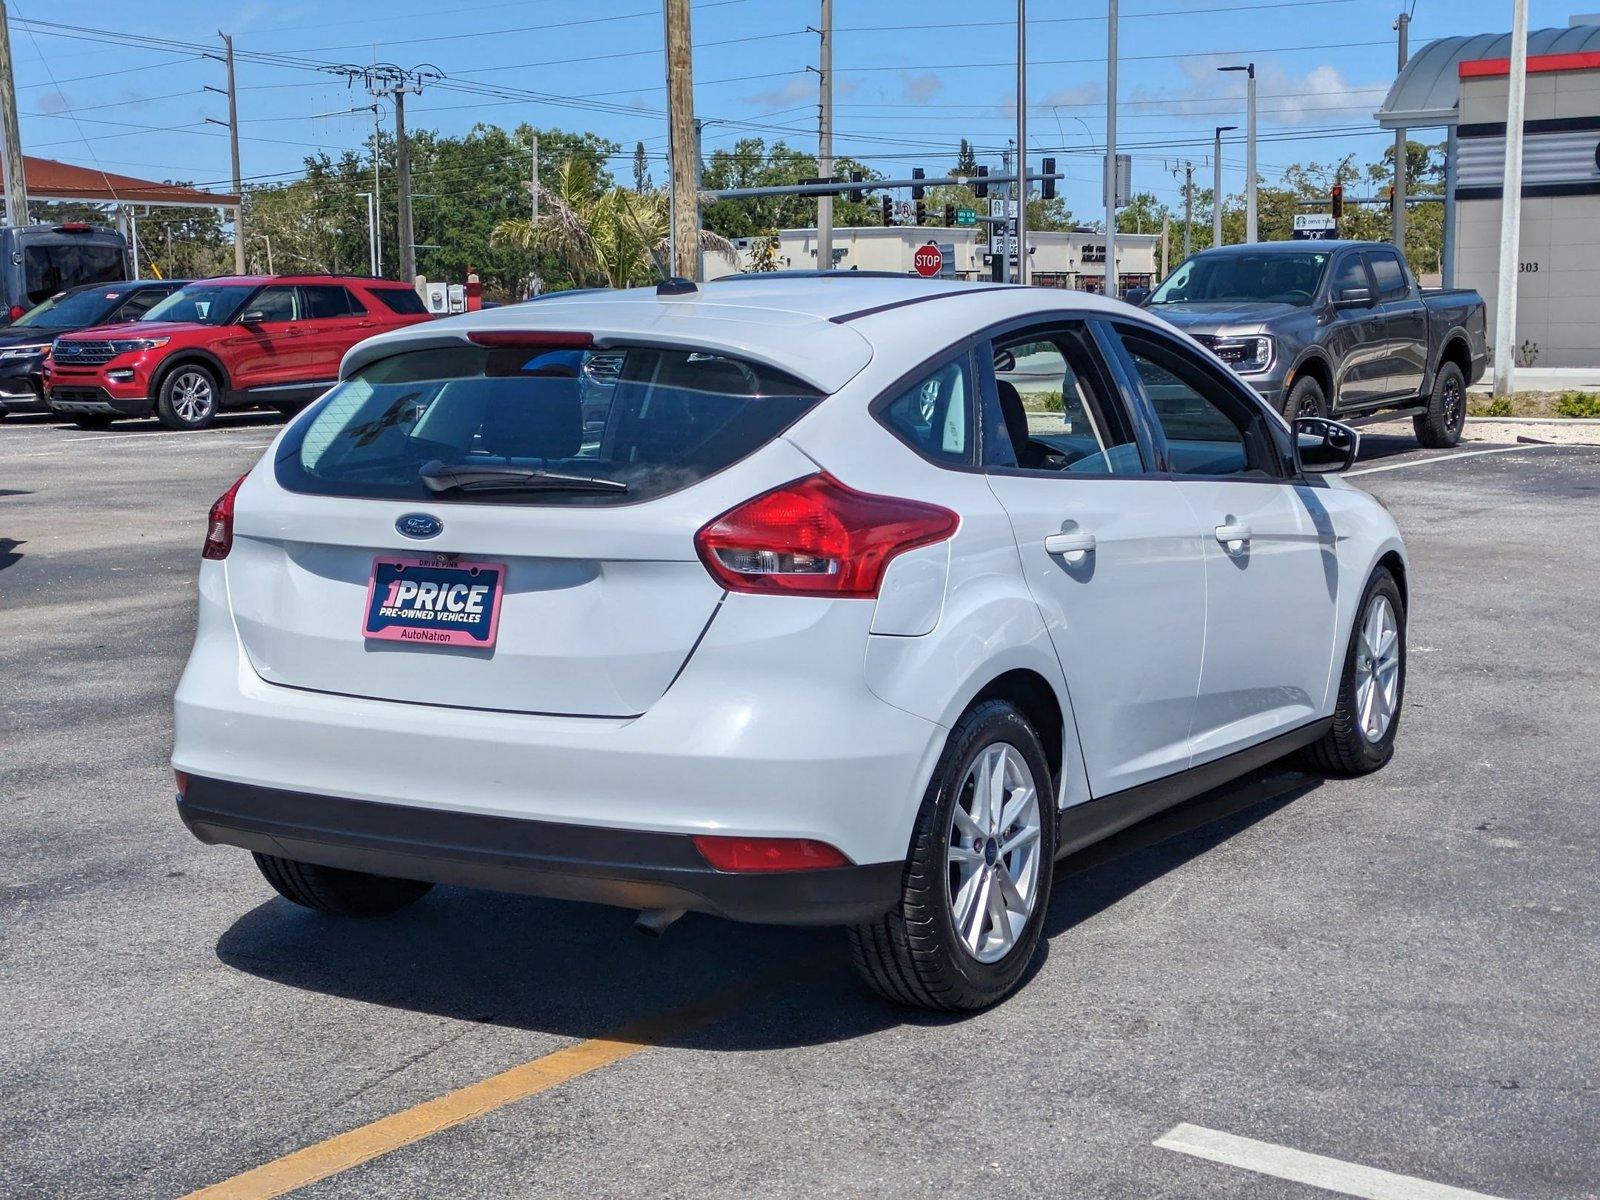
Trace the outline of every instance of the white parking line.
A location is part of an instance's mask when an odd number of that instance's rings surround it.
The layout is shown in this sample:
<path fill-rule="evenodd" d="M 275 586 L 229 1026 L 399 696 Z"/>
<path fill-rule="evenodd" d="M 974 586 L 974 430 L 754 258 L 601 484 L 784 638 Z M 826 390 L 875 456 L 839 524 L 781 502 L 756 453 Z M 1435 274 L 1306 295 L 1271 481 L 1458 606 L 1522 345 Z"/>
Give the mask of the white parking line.
<path fill-rule="evenodd" d="M 1389 471 L 1415 466 L 1489 455 L 1501 454 L 1516 451 L 1527 451 L 1553 447 L 1553 443 L 1527 443 L 1513 446 L 1463 452 L 1371 467 L 1347 472 L 1345 477 L 1351 477 L 1380 472 Z"/>
<path fill-rule="evenodd" d="M 1180 1124 L 1153 1142 L 1155 1146 L 1231 1166 L 1366 1200 L 1498 1200 L 1486 1194 L 1441 1184 L 1192 1125 Z"/>

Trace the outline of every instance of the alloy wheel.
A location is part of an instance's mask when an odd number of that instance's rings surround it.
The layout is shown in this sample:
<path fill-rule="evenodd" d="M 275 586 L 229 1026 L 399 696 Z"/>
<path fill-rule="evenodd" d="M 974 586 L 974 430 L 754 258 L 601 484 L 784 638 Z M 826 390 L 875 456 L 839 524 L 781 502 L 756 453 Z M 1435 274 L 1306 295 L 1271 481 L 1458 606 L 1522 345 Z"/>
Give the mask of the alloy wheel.
<path fill-rule="evenodd" d="M 1446 379 L 1442 400 L 1442 413 L 1447 427 L 1452 430 L 1463 428 L 1465 415 L 1465 401 L 1463 387 L 1455 378 Z"/>
<path fill-rule="evenodd" d="M 1400 633 L 1394 610 L 1388 598 L 1380 594 L 1372 598 L 1358 633 L 1355 666 L 1355 691 L 1357 715 L 1363 735 L 1371 742 L 1382 741 L 1394 718 L 1398 701 L 1400 678 Z"/>
<path fill-rule="evenodd" d="M 957 936 L 967 953 L 981 963 L 992 963 L 1006 957 L 1022 935 L 1037 903 L 1040 882 L 1041 802 L 1033 775 L 1021 753 L 1008 743 L 987 745 L 970 767 L 952 809 L 947 839 L 947 897 Z"/>
<path fill-rule="evenodd" d="M 214 401 L 212 383 L 206 376 L 196 371 L 183 371 L 173 380 L 173 410 L 185 423 L 193 423 L 202 420 L 210 414 Z"/>

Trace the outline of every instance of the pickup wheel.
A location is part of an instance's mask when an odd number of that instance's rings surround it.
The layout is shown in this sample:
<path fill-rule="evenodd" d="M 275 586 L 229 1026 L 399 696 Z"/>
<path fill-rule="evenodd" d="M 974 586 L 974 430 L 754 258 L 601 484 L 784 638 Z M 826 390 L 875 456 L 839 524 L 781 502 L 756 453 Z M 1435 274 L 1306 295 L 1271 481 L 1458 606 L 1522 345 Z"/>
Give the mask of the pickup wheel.
<path fill-rule="evenodd" d="M 1283 402 L 1281 410 L 1284 417 L 1292 425 L 1296 418 L 1304 416 L 1324 417 L 1328 415 L 1327 399 L 1319 381 L 1312 376 L 1303 376 L 1293 384 Z"/>
<path fill-rule="evenodd" d="M 212 424 L 218 412 L 219 385 L 211 371 L 197 363 L 182 363 L 167 373 L 159 386 L 155 412 L 160 424 L 171 430 L 199 430 Z"/>
<path fill-rule="evenodd" d="M 1439 367 L 1426 412 L 1414 417 L 1414 429 L 1419 443 L 1425 448 L 1449 448 L 1459 443 L 1466 421 L 1466 384 L 1460 368 L 1455 363 L 1444 363 Z"/>

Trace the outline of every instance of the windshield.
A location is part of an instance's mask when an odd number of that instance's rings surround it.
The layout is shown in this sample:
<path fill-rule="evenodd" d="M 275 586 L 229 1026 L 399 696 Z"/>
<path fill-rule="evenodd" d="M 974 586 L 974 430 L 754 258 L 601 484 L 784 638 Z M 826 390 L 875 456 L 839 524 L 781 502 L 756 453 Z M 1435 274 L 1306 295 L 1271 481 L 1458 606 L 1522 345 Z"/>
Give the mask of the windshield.
<path fill-rule="evenodd" d="M 1263 253 L 1233 252 L 1197 255 L 1184 262 L 1150 297 L 1148 305 L 1206 302 L 1271 302 L 1307 307 L 1316 295 L 1330 255 L 1328 251 L 1297 253 Z"/>
<path fill-rule="evenodd" d="M 30 310 L 13 322 L 13 327 L 81 328 L 98 324 L 116 301 L 125 294 L 115 289 L 108 290 L 96 288 L 72 293 L 59 293 Z"/>
<path fill-rule="evenodd" d="M 277 479 L 288 490 L 313 494 L 411 500 L 590 506 L 634 502 L 672 493 L 730 465 L 772 440 L 821 398 L 817 391 L 772 369 L 730 357 L 687 349 L 506 347 L 464 346 L 406 352 L 374 363 L 332 389 L 312 415 L 289 430 L 277 458 Z"/>
<path fill-rule="evenodd" d="M 231 320 L 246 300 L 256 289 L 249 286 L 235 285 L 195 284 L 179 289 L 152 307 L 140 319 L 146 321 L 190 322 L 211 325 L 222 325 Z"/>

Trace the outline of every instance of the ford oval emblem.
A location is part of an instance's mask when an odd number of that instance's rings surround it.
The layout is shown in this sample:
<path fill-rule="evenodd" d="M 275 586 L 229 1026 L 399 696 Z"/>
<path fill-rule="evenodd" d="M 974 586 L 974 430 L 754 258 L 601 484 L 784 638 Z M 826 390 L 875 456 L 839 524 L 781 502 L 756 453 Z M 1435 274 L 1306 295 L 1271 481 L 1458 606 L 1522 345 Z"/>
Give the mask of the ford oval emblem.
<path fill-rule="evenodd" d="M 429 539 L 442 533 L 443 525 L 438 518 L 426 513 L 414 512 L 405 514 L 398 518 L 395 524 L 397 531 L 404 536 L 415 539 Z"/>

